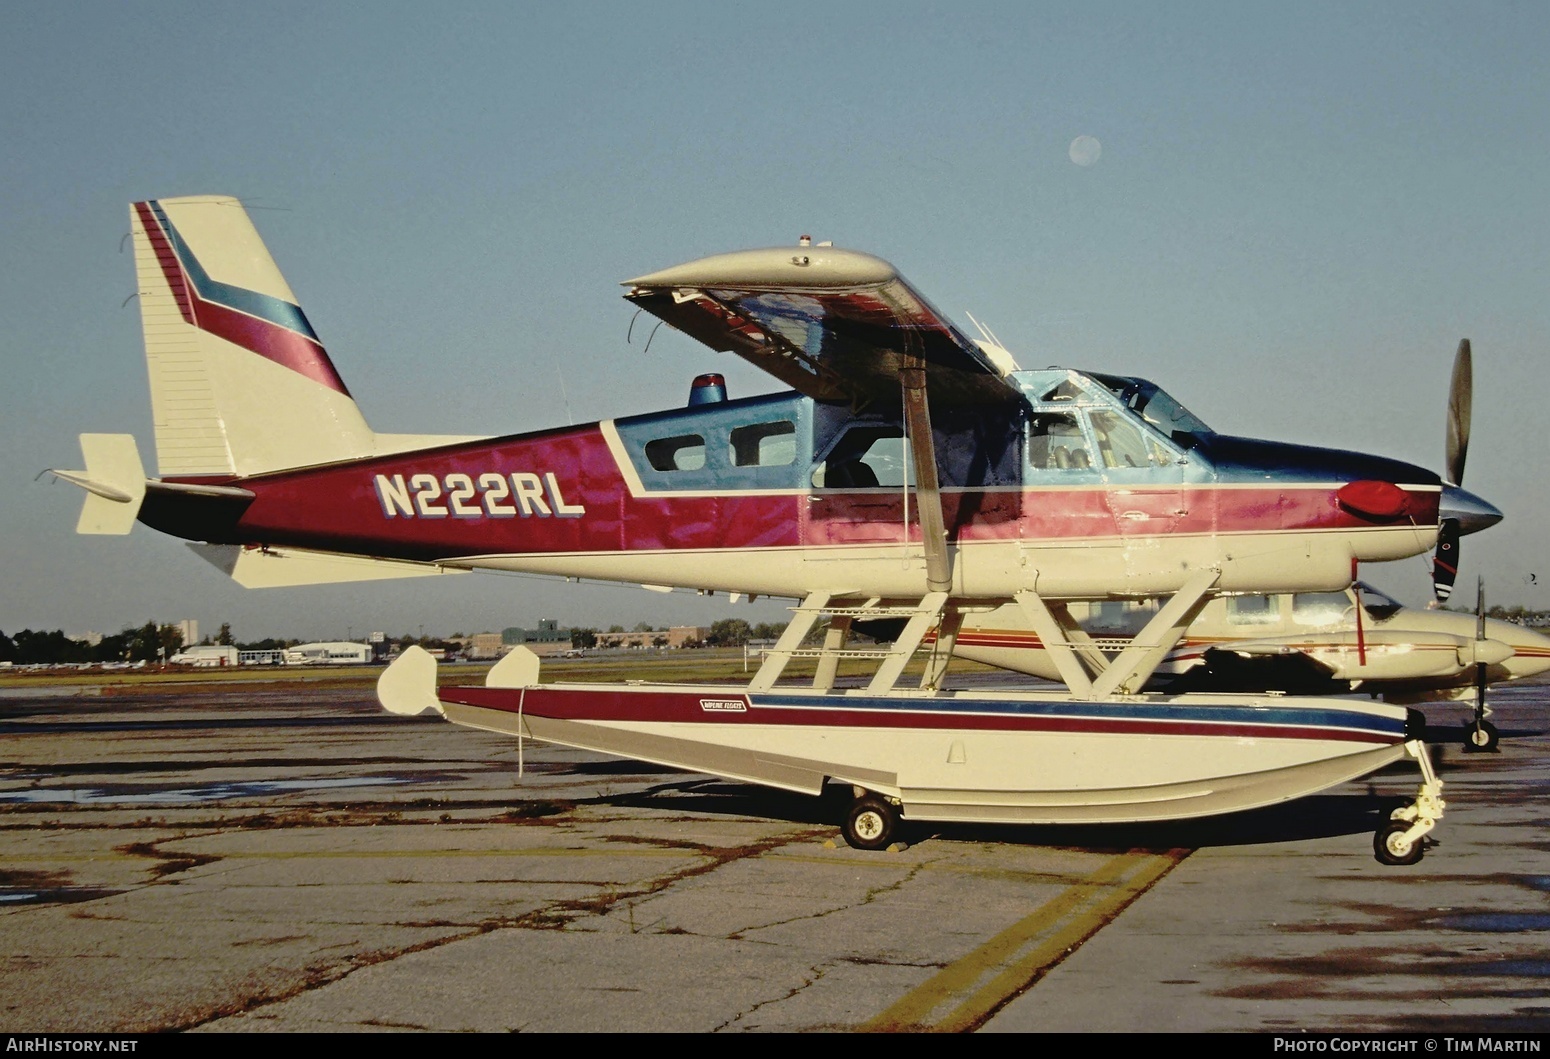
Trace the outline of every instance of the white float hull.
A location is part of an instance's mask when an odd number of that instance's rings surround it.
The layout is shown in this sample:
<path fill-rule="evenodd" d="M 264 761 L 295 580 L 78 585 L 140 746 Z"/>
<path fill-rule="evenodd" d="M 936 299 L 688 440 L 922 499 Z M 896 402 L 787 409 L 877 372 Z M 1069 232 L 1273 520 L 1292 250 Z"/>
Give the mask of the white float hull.
<path fill-rule="evenodd" d="M 921 820 L 1027 823 L 1125 822 L 1187 818 L 1244 810 L 1305 796 L 1367 774 L 1405 757 L 1405 709 L 1364 700 L 1202 695 L 1132 697 L 1092 703 L 1060 694 L 962 692 L 877 695 L 793 691 L 764 694 L 713 686 L 553 685 L 520 688 L 443 688 L 439 693 L 442 711 L 454 723 L 816 795 L 827 781 L 851 784 L 900 800 L 904 817 Z"/>

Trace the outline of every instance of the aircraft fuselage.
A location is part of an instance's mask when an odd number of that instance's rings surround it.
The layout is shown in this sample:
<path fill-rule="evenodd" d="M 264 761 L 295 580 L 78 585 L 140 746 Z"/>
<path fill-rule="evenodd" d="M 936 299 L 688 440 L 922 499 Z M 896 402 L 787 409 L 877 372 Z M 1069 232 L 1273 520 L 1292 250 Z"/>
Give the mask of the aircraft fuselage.
<path fill-rule="evenodd" d="M 140 512 L 141 521 L 177 536 L 214 543 L 279 546 L 446 565 L 798 597 L 819 583 L 843 593 L 890 596 L 919 594 L 926 566 L 907 444 L 898 409 L 864 412 L 791 393 L 703 404 L 654 414 L 241 478 L 200 476 L 166 481 L 239 486 L 252 499 L 150 492 Z M 1054 599 L 1170 593 L 1201 568 L 1221 567 L 1218 591 L 1336 589 L 1350 582 L 1351 561 L 1384 561 L 1424 552 L 1435 543 L 1441 487 L 1437 474 L 1407 464 L 1353 453 L 1224 437 L 1203 429 L 1165 431 L 1125 405 L 1116 380 L 1055 369 L 1014 375 L 1028 400 L 1020 406 L 936 416 L 933 429 L 955 596 L 1003 598 L 1026 587 Z M 1384 511 L 1358 510 L 1341 491 L 1355 481 L 1386 490 Z"/>

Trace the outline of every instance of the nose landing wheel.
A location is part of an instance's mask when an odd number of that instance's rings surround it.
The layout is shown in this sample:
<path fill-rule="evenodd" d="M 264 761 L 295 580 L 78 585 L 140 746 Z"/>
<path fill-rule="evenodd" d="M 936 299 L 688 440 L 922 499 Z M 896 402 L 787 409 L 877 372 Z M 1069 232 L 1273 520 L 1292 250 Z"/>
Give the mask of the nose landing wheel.
<path fill-rule="evenodd" d="M 1473 722 L 1467 727 L 1464 748 L 1466 752 L 1492 753 L 1499 751 L 1499 734 L 1495 726 L 1488 721 L 1482 719 Z"/>
<path fill-rule="evenodd" d="M 885 849 L 893 842 L 899 828 L 900 816 L 898 807 L 886 799 L 875 794 L 866 793 L 856 799 L 847 814 L 842 829 L 845 840 L 852 848 L 873 851 Z"/>
<path fill-rule="evenodd" d="M 1373 842 L 1376 859 L 1382 864 L 1396 866 L 1412 865 L 1420 861 L 1425 852 L 1426 836 L 1433 830 L 1445 811 L 1446 802 L 1441 798 L 1443 783 L 1436 775 L 1426 745 L 1417 739 L 1405 743 L 1405 750 L 1417 761 L 1423 780 L 1413 803 L 1394 810 L 1387 821 L 1377 829 Z"/>

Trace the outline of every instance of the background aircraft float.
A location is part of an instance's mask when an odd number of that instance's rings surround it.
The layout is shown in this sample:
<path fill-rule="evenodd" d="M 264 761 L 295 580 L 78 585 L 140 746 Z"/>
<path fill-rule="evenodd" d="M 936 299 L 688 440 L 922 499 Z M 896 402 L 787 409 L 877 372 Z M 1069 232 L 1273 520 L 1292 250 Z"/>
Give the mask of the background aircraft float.
<path fill-rule="evenodd" d="M 123 534 L 137 520 L 186 540 L 244 584 L 300 584 L 482 568 L 796 598 L 795 618 L 747 688 L 539 685 L 536 659 L 519 649 L 491 671 L 483 688 L 437 688 L 429 657 L 411 651 L 384 675 L 378 695 L 394 711 L 433 709 L 466 724 L 817 794 L 829 780 L 855 788 L 844 835 L 861 848 L 887 846 L 900 819 L 1046 822 L 1168 819 L 1237 810 L 1302 796 L 1411 755 L 1424 775 L 1416 801 L 1378 831 L 1374 850 L 1386 862 L 1415 861 L 1443 806 L 1415 717 L 1396 705 L 1349 699 L 1137 694 L 1209 600 L 1222 593 L 1336 591 L 1350 583 L 1354 563 L 1402 558 L 1433 548 L 1444 525 L 1466 534 L 1501 517 L 1490 505 L 1420 467 L 1368 455 L 1220 436 L 1149 381 L 1059 368 L 1018 372 L 1003 349 L 967 339 L 882 260 L 859 252 L 805 244 L 710 257 L 631 280 L 626 298 L 715 349 L 736 352 L 794 389 L 731 401 L 713 376 L 697 380 L 686 408 L 493 439 L 376 434 L 365 421 L 238 201 L 201 196 L 137 203 L 131 208 L 160 476 L 147 479 L 132 436 L 82 435 L 86 469 L 56 473 L 88 490 L 80 531 Z M 1069 693 L 944 691 L 945 668 L 965 616 L 1014 603 L 1047 646 Z M 1070 600 L 1161 598 L 1164 602 L 1130 647 L 1097 665 L 1066 605 Z M 847 646 L 853 622 L 902 617 L 904 631 L 882 651 Z M 873 657 L 879 668 L 864 688 L 834 688 L 842 657 Z M 906 664 L 933 628 L 938 638 L 919 688 L 897 687 Z M 813 654 L 817 671 L 805 687 L 778 686 L 791 659 Z M 802 643 L 827 618 L 821 648 Z"/>

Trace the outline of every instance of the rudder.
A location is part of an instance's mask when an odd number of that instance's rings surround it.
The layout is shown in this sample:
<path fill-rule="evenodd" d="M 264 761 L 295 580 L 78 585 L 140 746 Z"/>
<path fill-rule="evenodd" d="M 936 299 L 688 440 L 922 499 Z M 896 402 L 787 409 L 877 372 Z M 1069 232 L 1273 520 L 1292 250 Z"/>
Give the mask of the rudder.
<path fill-rule="evenodd" d="M 375 450 L 375 438 L 239 201 L 228 196 L 198 196 L 137 202 L 130 207 L 160 476 L 247 475 L 368 456 Z"/>

